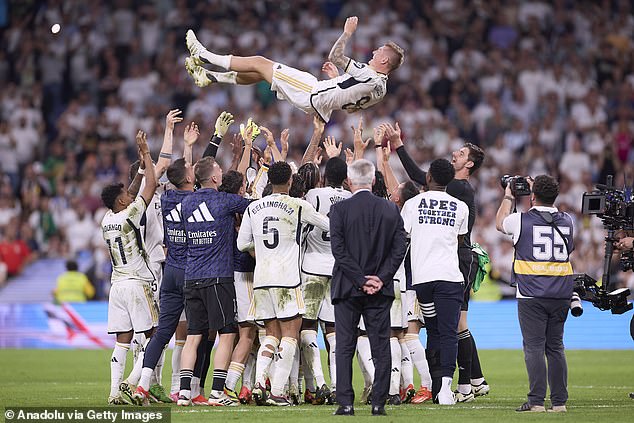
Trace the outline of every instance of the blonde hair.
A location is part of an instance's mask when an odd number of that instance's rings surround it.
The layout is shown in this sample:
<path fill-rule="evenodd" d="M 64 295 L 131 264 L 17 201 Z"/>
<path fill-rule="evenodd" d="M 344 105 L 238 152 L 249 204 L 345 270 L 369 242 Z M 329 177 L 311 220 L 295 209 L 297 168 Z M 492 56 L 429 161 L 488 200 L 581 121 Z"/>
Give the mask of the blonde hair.
<path fill-rule="evenodd" d="M 404 50 L 399 45 L 392 41 L 388 41 L 385 45 L 391 49 L 393 53 L 389 59 L 390 71 L 394 70 L 401 66 L 404 60 Z"/>

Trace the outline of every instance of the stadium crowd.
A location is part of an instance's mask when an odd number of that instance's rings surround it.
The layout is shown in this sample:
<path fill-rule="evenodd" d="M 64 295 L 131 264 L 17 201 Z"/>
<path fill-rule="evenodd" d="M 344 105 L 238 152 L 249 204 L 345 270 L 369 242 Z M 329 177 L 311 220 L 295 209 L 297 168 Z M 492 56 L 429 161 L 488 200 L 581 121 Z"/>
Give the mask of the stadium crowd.
<path fill-rule="evenodd" d="M 634 131 L 634 18 L 629 1 L 477 1 L 437 0 L 432 2 L 388 1 L 215 1 L 211 3 L 182 0 L 150 2 L 119 0 L 112 2 L 47 1 L 34 10 L 30 2 L 11 3 L 7 21 L 0 22 L 0 167 L 0 254 L 9 277 L 36 257 L 85 258 L 100 299 L 105 297 L 109 283 L 110 261 L 98 227 L 105 212 L 98 195 L 106 184 L 117 181 L 127 182 L 129 165 L 136 155 L 135 135 L 138 128 L 147 132 L 152 156 L 157 161 L 168 109 L 181 108 L 187 121 L 198 122 L 203 140 L 211 139 L 215 117 L 223 110 L 231 111 L 239 123 L 252 117 L 276 133 L 290 127 L 289 161 L 299 162 L 312 133 L 309 117 L 276 98 L 265 82 L 255 86 L 196 88 L 184 69 L 186 29 L 195 28 L 202 43 L 217 51 L 251 55 L 267 52 L 267 56 L 317 75 L 346 17 L 355 13 L 363 24 L 349 45 L 350 55 L 360 60 L 367 58 L 376 44 L 392 39 L 406 50 L 407 60 L 389 80 L 386 101 L 362 113 L 368 130 L 383 122 L 399 122 L 407 152 L 425 169 L 434 157 L 446 156 L 468 140 L 485 148 L 487 160 L 471 181 L 477 192 L 478 217 L 472 238 L 490 251 L 493 279 L 510 281 L 513 243 L 495 230 L 496 201 L 501 196 L 500 175 L 558 175 L 562 190 L 556 206 L 574 216 L 578 241 L 573 260 L 575 272 L 601 275 L 604 232 L 599 220 L 581 216 L 581 194 L 613 173 L 618 185 L 633 184 L 632 138 Z M 358 115 L 334 114 L 324 132 L 350 146 Z M 225 142 L 217 155 L 221 163 L 230 163 L 232 150 Z M 174 153 L 183 151 L 182 127 L 175 130 Z M 402 181 L 406 176 L 396 156 L 389 160 Z M 194 157 L 201 157 L 205 142 L 194 146 Z M 62 26 L 57 34 L 50 30 L 55 22 Z"/>

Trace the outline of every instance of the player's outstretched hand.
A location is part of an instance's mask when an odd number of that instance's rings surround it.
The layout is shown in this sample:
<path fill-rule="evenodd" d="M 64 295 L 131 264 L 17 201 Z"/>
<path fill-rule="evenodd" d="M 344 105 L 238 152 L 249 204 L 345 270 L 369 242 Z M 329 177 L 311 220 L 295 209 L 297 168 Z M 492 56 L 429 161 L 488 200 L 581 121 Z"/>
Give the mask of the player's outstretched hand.
<path fill-rule="evenodd" d="M 354 161 L 354 155 L 353 151 L 349 148 L 346 148 L 344 153 L 345 153 L 346 160 L 346 164 L 349 165 Z"/>
<path fill-rule="evenodd" d="M 354 33 L 357 27 L 358 21 L 358 17 L 354 16 L 347 18 L 344 25 L 344 33 L 351 35 Z"/>
<path fill-rule="evenodd" d="M 327 136 L 323 143 L 325 150 L 326 154 L 328 158 L 339 157 L 341 153 L 343 145 L 341 141 L 338 146 L 335 137 L 331 136 Z"/>
<path fill-rule="evenodd" d="M 196 123 L 195 122 L 191 122 L 190 124 L 185 127 L 184 133 L 183 137 L 186 144 L 186 145 L 190 146 L 194 144 L 197 140 L 200 134 L 199 129 Z"/>
<path fill-rule="evenodd" d="M 320 166 L 322 162 L 323 156 L 323 151 L 322 147 L 318 147 L 317 150 L 315 157 L 313 161 L 313 162 L 316 166 Z"/>
<path fill-rule="evenodd" d="M 178 115 L 182 114 L 182 111 L 178 109 L 172 109 L 174 110 L 170 110 L 166 116 L 166 128 L 170 130 L 174 129 L 175 124 L 180 122 L 184 119 Z"/>
<path fill-rule="evenodd" d="M 260 127 L 250 118 L 249 118 L 246 125 L 244 124 L 240 124 L 240 133 L 242 137 L 246 143 L 246 137 L 247 131 L 249 131 L 249 135 L 251 142 L 255 140 L 260 133 Z"/>
<path fill-rule="evenodd" d="M 261 133 L 262 132 L 263 132 L 268 146 L 272 146 L 275 145 L 275 141 L 272 133 L 268 128 L 264 126 L 260 126 Z"/>
<path fill-rule="evenodd" d="M 149 153 L 149 148 L 147 144 L 147 137 L 146 133 L 141 130 L 139 130 L 136 136 L 136 140 L 137 146 L 142 156 L 147 153 Z"/>
<path fill-rule="evenodd" d="M 364 143 L 363 138 L 363 117 L 360 117 L 358 126 L 356 127 L 352 126 L 353 134 L 354 138 L 353 139 L 355 155 L 357 159 L 361 158 L 363 157 L 363 153 L 369 144 L 372 139 L 368 138 Z"/>
<path fill-rule="evenodd" d="M 232 114 L 228 112 L 223 111 L 218 117 L 215 123 L 215 131 L 214 135 L 222 138 L 226 133 L 229 129 L 230 125 L 234 123 L 234 118 Z"/>
<path fill-rule="evenodd" d="M 388 123 L 384 124 L 385 130 L 385 135 L 388 139 L 392 150 L 396 150 L 398 148 L 403 145 L 401 134 L 401 130 L 397 121 L 394 126 Z"/>
<path fill-rule="evenodd" d="M 314 130 L 317 132 L 323 133 L 323 132 L 325 128 L 325 123 L 321 118 L 316 115 L 314 115 L 313 118 L 313 122 Z"/>
<path fill-rule="evenodd" d="M 286 160 L 289 148 L 289 141 L 290 131 L 288 127 L 281 132 L 281 139 L 280 139 L 282 151 L 281 149 L 282 159 L 282 160 Z"/>
<path fill-rule="evenodd" d="M 327 74 L 330 79 L 331 79 L 335 78 L 339 76 L 339 73 L 337 68 L 332 62 L 328 61 L 322 65 L 322 71 Z"/>

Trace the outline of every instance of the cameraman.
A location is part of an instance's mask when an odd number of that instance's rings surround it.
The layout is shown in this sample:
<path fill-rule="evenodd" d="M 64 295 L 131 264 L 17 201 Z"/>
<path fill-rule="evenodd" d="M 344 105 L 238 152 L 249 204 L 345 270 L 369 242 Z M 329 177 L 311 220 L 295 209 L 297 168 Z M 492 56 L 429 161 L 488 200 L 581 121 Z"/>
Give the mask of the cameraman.
<path fill-rule="evenodd" d="M 505 194 L 496 216 L 496 227 L 498 231 L 512 236 L 515 248 L 515 256 L 511 281 L 517 285 L 518 314 L 523 340 L 523 347 L 530 388 L 527 402 L 515 411 L 522 412 L 543 412 L 547 383 L 550 383 L 552 408 L 548 411 L 565 412 L 568 397 L 567 386 L 567 367 L 563 342 L 563 332 L 573 290 L 573 273 L 569 257 L 574 248 L 573 241 L 573 221 L 569 215 L 558 211 L 553 204 L 559 193 L 559 185 L 555 179 L 546 175 L 539 175 L 533 181 L 528 177 L 528 181 L 532 186 L 530 197 L 532 207 L 525 213 L 510 213 L 514 200 L 513 181 L 508 183 Z M 544 354 L 548 362 L 547 369 Z"/>

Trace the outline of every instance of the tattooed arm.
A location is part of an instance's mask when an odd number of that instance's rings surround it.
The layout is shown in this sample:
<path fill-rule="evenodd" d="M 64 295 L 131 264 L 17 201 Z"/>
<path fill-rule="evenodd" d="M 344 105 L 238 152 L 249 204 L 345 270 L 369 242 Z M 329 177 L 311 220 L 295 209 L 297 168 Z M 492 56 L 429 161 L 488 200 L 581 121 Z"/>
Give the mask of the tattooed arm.
<path fill-rule="evenodd" d="M 345 71 L 349 64 L 351 59 L 344 55 L 344 51 L 346 43 L 356 29 L 358 21 L 358 17 L 350 17 L 345 20 L 344 31 L 333 46 L 329 54 L 328 60 L 333 63 L 338 67 Z"/>

